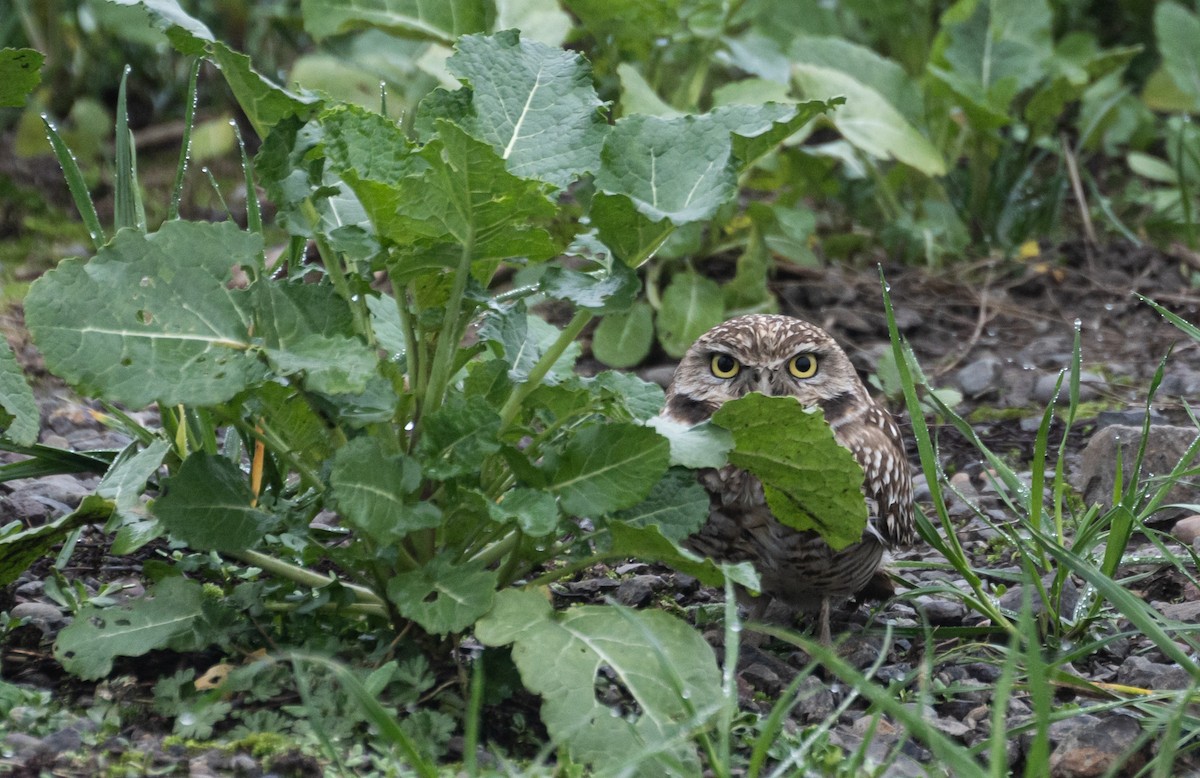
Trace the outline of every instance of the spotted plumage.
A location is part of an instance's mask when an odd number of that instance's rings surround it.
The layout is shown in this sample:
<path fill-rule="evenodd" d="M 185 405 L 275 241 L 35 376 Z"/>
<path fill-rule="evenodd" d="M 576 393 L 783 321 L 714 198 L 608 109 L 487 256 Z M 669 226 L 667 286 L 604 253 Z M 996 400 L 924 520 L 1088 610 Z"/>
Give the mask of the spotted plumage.
<path fill-rule="evenodd" d="M 710 494 L 710 517 L 702 529 L 687 541 L 694 550 L 720 560 L 752 562 L 760 573 L 765 594 L 799 610 L 821 610 L 821 637 L 828 642 L 830 604 L 862 592 L 878 571 L 886 548 L 912 543 L 915 536 L 911 478 L 900 432 L 890 415 L 871 399 L 846 354 L 824 330 L 796 318 L 775 315 L 750 315 L 732 319 L 703 334 L 684 355 L 668 390 L 663 415 L 691 425 L 709 418 L 724 402 L 757 390 L 768 395 L 797 397 L 805 406 L 821 408 L 839 443 L 851 451 L 865 472 L 863 491 L 869 510 L 869 525 L 861 541 L 836 552 L 814 532 L 795 530 L 777 522 L 766 505 L 761 484 L 755 477 L 732 466 L 700 472 L 700 480 Z M 766 598 L 757 599 L 755 616 L 765 608 Z"/>

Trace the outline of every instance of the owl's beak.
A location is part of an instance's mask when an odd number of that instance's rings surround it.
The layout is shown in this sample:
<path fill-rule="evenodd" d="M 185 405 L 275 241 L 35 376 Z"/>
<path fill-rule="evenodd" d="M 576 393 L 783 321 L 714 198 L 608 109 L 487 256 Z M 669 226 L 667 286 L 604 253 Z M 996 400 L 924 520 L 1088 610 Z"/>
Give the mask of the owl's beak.
<path fill-rule="evenodd" d="M 770 396 L 772 393 L 771 371 L 759 368 L 752 370 L 751 376 L 753 385 L 752 391 L 757 391 L 762 394 Z"/>

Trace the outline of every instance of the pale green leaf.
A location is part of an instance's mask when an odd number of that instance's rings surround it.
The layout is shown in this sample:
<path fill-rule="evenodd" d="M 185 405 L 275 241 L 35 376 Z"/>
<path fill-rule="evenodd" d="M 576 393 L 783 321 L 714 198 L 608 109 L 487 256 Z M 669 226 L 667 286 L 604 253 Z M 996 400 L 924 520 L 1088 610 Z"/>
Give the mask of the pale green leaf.
<path fill-rule="evenodd" d="M 497 581 L 497 573 L 474 563 L 452 564 L 441 557 L 435 557 L 419 569 L 395 575 L 387 584 L 388 596 L 403 616 L 416 622 L 427 632 L 435 634 L 458 633 L 470 626 L 492 607 Z"/>
<path fill-rule="evenodd" d="M 200 223 L 169 221 L 156 233 L 147 235 L 127 229 L 89 260 L 67 259 L 34 283 L 25 301 L 27 323 L 51 371 L 88 393 L 139 407 L 158 400 L 163 404 L 211 405 L 226 401 L 262 377 L 265 372 L 250 350 L 249 323 L 240 306 L 245 294 L 227 287 L 234 264 L 252 264 L 262 247 L 260 236 L 238 230 L 234 223 Z"/>
<path fill-rule="evenodd" d="M 367 28 L 382 29 L 397 35 L 437 41 L 447 45 L 460 35 L 485 31 L 491 27 L 494 15 L 491 4 L 485 0 L 439 0 L 433 3 L 422 0 L 302 0 L 301 9 L 305 30 L 317 40 L 347 32 Z"/>
<path fill-rule="evenodd" d="M 711 648 L 691 626 L 659 610 L 635 612 L 610 606 L 584 606 L 556 614 L 542 594 L 531 591 L 508 590 L 498 593 L 493 610 L 476 624 L 476 637 L 487 646 L 513 644 L 512 655 L 526 687 L 543 698 L 542 718 L 552 738 L 576 760 L 616 774 L 622 767 L 636 767 L 638 774 L 700 774 L 701 769 L 688 733 L 708 725 L 721 703 L 720 674 Z M 607 668 L 636 702 L 636 713 L 621 715 L 599 703 L 597 684 L 603 683 L 602 668 Z"/>
<path fill-rule="evenodd" d="M 662 294 L 661 305 L 656 322 L 658 337 L 665 351 L 671 356 L 680 358 L 698 337 L 725 319 L 723 294 L 716 282 L 690 271 L 676 274 Z"/>
<path fill-rule="evenodd" d="M 603 105 L 594 89 L 590 65 L 581 55 L 520 37 L 515 29 L 488 36 L 476 35 L 459 38 L 454 55 L 447 61 L 448 70 L 467 84 L 471 92 L 471 112 L 453 120 L 476 138 L 488 142 L 505 161 L 508 170 L 517 177 L 541 179 L 563 189 L 586 172 L 593 172 L 599 168 L 601 146 L 608 128 L 602 112 Z"/>
<path fill-rule="evenodd" d="M 415 494 L 421 482 L 421 470 L 416 461 L 400 453 L 387 454 L 374 438 L 360 437 L 350 442 L 337 453 L 330 476 L 330 481 L 338 508 L 349 521 L 379 543 L 393 543 L 415 530 L 437 527 L 441 521 L 441 512 L 430 502 L 417 502 Z"/>
<path fill-rule="evenodd" d="M 819 410 L 809 411 L 793 397 L 771 397 L 753 393 L 726 403 L 713 415 L 712 422 L 732 432 L 735 445 L 729 456 L 730 463 L 750 472 L 762 481 L 768 504 L 774 516 L 783 523 L 796 529 L 816 531 L 836 550 L 861 540 L 869 513 L 862 490 L 864 478 L 862 469 L 851 452 L 836 441 L 828 424 Z"/>
<path fill-rule="evenodd" d="M 569 15 L 562 10 L 556 0 L 496 0 L 497 18 L 494 29 L 500 30 L 519 29 L 523 37 L 539 41 L 548 45 L 557 47 L 562 46 L 573 27 L 573 21 Z"/>
<path fill-rule="evenodd" d="M 577 429 L 566 445 L 553 471 L 548 490 L 560 497 L 565 510 L 579 516 L 597 516 L 634 505 L 642 499 L 668 469 L 669 443 L 651 429 L 630 424 L 591 424 Z"/>
<path fill-rule="evenodd" d="M 890 104 L 880 93 L 848 74 L 834 69 L 800 63 L 793 66 L 793 77 L 802 94 L 813 96 L 843 95 L 846 99 L 846 103 L 831 114 L 830 120 L 850 143 L 869 155 L 879 159 L 896 159 L 930 176 L 945 175 L 946 165 L 937 149 Z"/>
<path fill-rule="evenodd" d="M 203 590 L 201 584 L 179 577 L 169 577 L 156 585 L 140 598 L 111 608 L 103 608 L 87 605 L 80 610 L 71 624 L 59 633 L 54 646 L 54 654 L 68 672 L 85 680 L 97 680 L 109 675 L 115 657 L 134 657 L 178 644 L 187 645 L 196 631 L 205 623 Z"/>
<path fill-rule="evenodd" d="M 599 323 L 593 335 L 592 344 L 593 354 L 604 364 L 617 368 L 629 368 L 641 363 L 648 355 L 653 344 L 654 333 L 652 308 L 646 303 L 639 300 L 627 312 L 609 314 Z"/>
<path fill-rule="evenodd" d="M 25 48 L 0 48 L 0 107 L 19 107 L 23 106 L 29 94 L 36 89 L 41 79 L 41 69 L 45 58 L 43 54 L 33 49 Z"/>
<path fill-rule="evenodd" d="M 31 389 L 8 343 L 4 338 L 0 338 L 0 436 L 22 446 L 29 446 L 36 442 L 40 425 L 40 413 Z"/>
<path fill-rule="evenodd" d="M 606 194 L 629 196 L 639 213 L 652 221 L 667 219 L 676 225 L 708 219 L 736 194 L 736 162 L 728 128 L 698 116 L 668 118 L 634 115 L 619 119 L 606 138 L 601 155 L 602 166 L 595 179 L 597 188 Z"/>
<path fill-rule="evenodd" d="M 172 535 L 197 550 L 241 551 L 253 547 L 275 523 L 275 517 L 253 506 L 254 497 L 247 483 L 248 477 L 233 463 L 224 457 L 197 451 L 188 457 L 175 475 L 165 481 L 163 495 L 152 504 L 153 512 Z"/>
<path fill-rule="evenodd" d="M 620 260 L 631 267 L 639 267 L 651 258 L 675 230 L 675 226 L 669 218 L 653 219 L 640 212 L 636 203 L 630 196 L 622 194 L 610 195 L 598 191 L 592 199 L 589 215 L 590 220 L 596 225 L 599 238 Z"/>
<path fill-rule="evenodd" d="M 642 114 L 663 117 L 678 117 L 685 114 L 663 101 L 638 70 L 630 63 L 622 63 L 617 66 L 617 72 L 621 85 L 620 107 L 622 115 Z"/>
<path fill-rule="evenodd" d="M 504 493 L 498 501 L 489 503 L 488 510 L 492 519 L 500 522 L 515 521 L 524 533 L 531 537 L 543 537 L 552 533 L 558 528 L 559 516 L 557 501 L 553 495 L 543 491 L 525 488 L 515 488 Z"/>
<path fill-rule="evenodd" d="M 710 498 L 708 492 L 699 482 L 694 471 L 682 468 L 673 468 L 652 489 L 645 499 L 636 505 L 613 514 L 607 524 L 615 531 L 621 525 L 635 528 L 656 527 L 662 536 L 679 545 L 690 535 L 698 531 L 708 519 L 710 508 Z M 632 551 L 631 556 L 641 559 L 646 558 L 642 551 Z"/>
<path fill-rule="evenodd" d="M 1158 48 L 1163 60 L 1163 67 L 1177 86 L 1195 101 L 1200 102 L 1200 16 L 1175 2 L 1163 2 L 1156 5 L 1154 13 L 1154 25 Z"/>
<path fill-rule="evenodd" d="M 670 465 L 696 469 L 701 468 L 719 468 L 726 464 L 728 454 L 734 444 L 733 438 L 727 430 L 716 426 L 707 421 L 694 425 L 685 424 L 664 416 L 659 416 L 649 420 L 648 425 L 670 442 Z"/>
<path fill-rule="evenodd" d="M 919 127 L 924 121 L 924 98 L 917 81 L 896 62 L 883 56 L 868 48 L 839 37 L 806 35 L 795 40 L 789 50 L 790 61 L 842 71 L 853 76 L 861 83 L 877 92 L 911 124 Z"/>
<path fill-rule="evenodd" d="M 558 265 L 552 265 L 546 268 L 540 279 L 541 291 L 549 297 L 569 301 L 579 308 L 585 309 L 597 314 L 617 313 L 630 309 L 640 290 L 641 284 L 636 273 L 622 262 L 612 261 L 608 267 L 601 267 L 594 270 L 576 270 Z"/>
<path fill-rule="evenodd" d="M 485 457 L 499 450 L 500 417 L 496 410 L 483 398 L 451 394 L 437 410 L 422 418 L 422 432 L 417 451 L 426 476 L 437 479 L 444 479 L 470 472 L 479 473 Z"/>

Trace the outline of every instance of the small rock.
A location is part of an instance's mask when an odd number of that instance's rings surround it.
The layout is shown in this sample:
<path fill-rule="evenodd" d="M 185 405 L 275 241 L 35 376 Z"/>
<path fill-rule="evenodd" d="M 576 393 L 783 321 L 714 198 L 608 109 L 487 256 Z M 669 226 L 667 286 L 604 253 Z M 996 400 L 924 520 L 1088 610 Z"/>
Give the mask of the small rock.
<path fill-rule="evenodd" d="M 770 696 L 776 695 L 782 687 L 782 682 L 778 674 L 764 664 L 760 663 L 753 663 L 739 673 L 755 689 Z"/>
<path fill-rule="evenodd" d="M 233 755 L 229 760 L 228 769 L 232 771 L 235 775 L 244 776 L 254 776 L 261 775 L 261 770 L 255 759 L 246 754 L 239 753 Z"/>
<path fill-rule="evenodd" d="M 40 738 L 35 737 L 18 732 L 10 732 L 5 736 L 4 741 L 5 745 L 13 751 L 18 757 L 26 757 L 49 750 Z"/>
<path fill-rule="evenodd" d="M 797 690 L 796 702 L 791 714 L 802 723 L 813 723 L 825 720 L 833 712 L 835 705 L 833 695 L 826 683 L 815 677 L 810 675 L 801 682 Z"/>
<path fill-rule="evenodd" d="M 932 719 L 933 726 L 944 734 L 954 738 L 963 738 L 971 732 L 971 727 L 967 726 L 963 722 L 948 718 L 940 717 Z"/>
<path fill-rule="evenodd" d="M 22 602 L 14 606 L 10 611 L 11 617 L 28 619 L 30 624 L 37 626 L 42 632 L 44 636 L 58 631 L 67 620 L 58 607 L 48 603 L 38 602 Z"/>
<path fill-rule="evenodd" d="M 629 607 L 641 607 L 649 604 L 655 592 L 663 587 L 664 583 L 660 576 L 650 575 L 639 575 L 619 583 L 614 596 L 618 602 Z"/>
<path fill-rule="evenodd" d="M 923 595 L 915 599 L 915 603 L 925 615 L 931 625 L 938 626 L 959 625 L 966 614 L 966 607 L 960 602 L 929 596 Z"/>
<path fill-rule="evenodd" d="M 78 729 L 73 726 L 68 726 L 43 738 L 43 744 L 45 748 L 53 753 L 62 753 L 76 751 L 83 747 L 83 741 Z"/>
<path fill-rule="evenodd" d="M 1079 597 L 1078 588 L 1071 578 L 1067 578 L 1063 583 L 1058 601 L 1056 605 L 1056 610 L 1061 613 L 1069 614 L 1073 612 Z M 1023 585 L 1014 585 L 1000 599 L 1000 606 L 1014 612 L 1019 612 L 1022 606 L 1023 592 Z M 1046 606 L 1039 590 L 1035 589 L 1031 596 L 1031 611 L 1035 615 L 1045 612 Z M 1048 574 L 1042 578 L 1042 588 L 1049 594 L 1055 578 L 1055 574 Z"/>
<path fill-rule="evenodd" d="M 1117 683 L 1125 685 L 1158 691 L 1189 688 L 1191 679 L 1189 673 L 1177 665 L 1155 663 L 1142 656 L 1130 656 L 1119 666 L 1117 674 Z"/>
<path fill-rule="evenodd" d="M 1050 758 L 1050 774 L 1056 778 L 1093 778 L 1107 773 L 1112 766 L 1125 756 L 1125 752 L 1135 744 L 1142 732 L 1139 723 L 1131 717 L 1113 713 L 1095 724 L 1079 727 L 1070 732 L 1056 747 Z M 1141 763 L 1136 757 L 1125 764 L 1125 769 L 1131 774 L 1137 772 Z"/>
<path fill-rule="evenodd" d="M 972 362 L 956 372 L 955 379 L 959 388 L 967 397 L 974 398 L 999 389 L 999 379 L 1003 371 L 1003 366 L 1000 360 L 993 356 L 986 356 Z"/>
<path fill-rule="evenodd" d="M 1141 427 L 1114 425 L 1095 432 L 1082 452 L 1073 485 L 1081 491 L 1087 504 L 1111 505 L 1119 451 L 1123 474 L 1123 483 L 1128 484 L 1142 437 Z M 1141 472 L 1144 478 L 1171 472 L 1197 436 L 1197 428 L 1171 425 L 1151 425 Z M 1193 502 L 1194 488 L 1181 481 L 1169 491 L 1164 504 Z M 1186 510 L 1178 508 L 1164 508 L 1155 515 L 1160 520 L 1189 514 Z"/>
<path fill-rule="evenodd" d="M 1187 623 L 1200 623 L 1200 600 L 1193 600 L 1179 603 L 1170 603 L 1160 604 L 1156 606 L 1164 617 L 1171 620 Z"/>
<path fill-rule="evenodd" d="M 1097 414 L 1095 425 L 1096 430 L 1115 425 L 1141 427 L 1145 419 L 1145 409 L 1128 409 L 1126 410 L 1114 410 L 1102 411 Z M 1152 425 L 1160 425 L 1166 423 L 1167 418 L 1162 414 L 1152 410 L 1150 417 Z"/>
<path fill-rule="evenodd" d="M 1197 537 L 1200 537 L 1200 514 L 1195 514 L 1185 517 L 1176 522 L 1170 533 L 1181 542 L 1190 545 L 1194 543 Z"/>
<path fill-rule="evenodd" d="M 22 495 L 48 500 L 74 508 L 78 506 L 82 499 L 92 493 L 92 488 L 82 480 L 69 475 L 59 474 L 36 479 L 23 479 L 9 483 L 13 491 L 12 498 Z"/>

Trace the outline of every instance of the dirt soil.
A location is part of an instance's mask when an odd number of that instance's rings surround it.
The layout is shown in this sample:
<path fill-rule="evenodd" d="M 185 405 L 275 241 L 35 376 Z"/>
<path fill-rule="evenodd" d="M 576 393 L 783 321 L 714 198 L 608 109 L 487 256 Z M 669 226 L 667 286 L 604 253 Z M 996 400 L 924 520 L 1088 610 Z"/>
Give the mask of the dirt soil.
<path fill-rule="evenodd" d="M 1120 245 L 1097 248 L 1080 243 L 1059 246 L 1022 262 L 985 260 L 946 271 L 885 267 L 898 322 L 932 385 L 962 393 L 961 415 L 970 418 L 979 437 L 1021 471 L 1027 470 L 1037 427 L 1059 371 L 1069 366 L 1077 325 L 1082 339 L 1084 415 L 1070 436 L 1071 468 L 1084 468 L 1080 452 L 1097 429 L 1110 422 L 1140 425 L 1151 380 L 1165 355 L 1171 355 L 1153 408 L 1163 422 L 1187 422 L 1183 403 L 1200 393 L 1200 347 L 1136 296 L 1145 294 L 1190 321 L 1200 321 L 1200 295 L 1188 284 L 1197 258 L 1182 249 L 1173 256 L 1149 248 Z M 316 774 L 317 764 L 309 757 L 287 753 L 276 763 L 221 752 L 162 747 L 171 725 L 147 713 L 91 754 L 76 753 L 88 726 L 86 716 L 74 720 L 52 735 L 35 737 L 8 730 L 0 750 L 0 770 L 20 775 L 85 775 L 129 750 L 153 751 L 155 770 L 211 774 Z M 865 375 L 876 372 L 889 349 L 878 270 L 834 268 L 810 270 L 780 265 L 774 283 L 783 311 L 819 323 L 839 340 Z M 882 682 L 905 677 L 921 661 L 924 643 L 915 637 L 922 622 L 941 627 L 976 627 L 980 620 L 956 601 L 923 594 L 842 611 L 834 624 L 843 631 L 842 655 L 865 668 L 885 649 L 888 655 L 877 673 Z M 0 670 L 5 680 L 51 690 L 85 710 L 93 696 L 112 689 L 65 678 L 50 654 L 53 637 L 66 621 L 45 612 L 49 600 L 39 583 L 48 569 L 45 560 L 0 592 L 0 611 L 42 606 L 41 620 L 8 632 L 0 648 Z M 598 569 L 558 587 L 559 602 L 599 601 L 608 595 L 637 607 L 670 601 L 681 609 L 718 602 L 722 597 L 682 575 L 634 561 L 614 570 Z M 15 315 L 1 322 L 20 358 L 39 379 L 46 442 L 83 448 L 110 442 L 76 398 L 43 374 Z M 1127 638 L 1074 665 L 1088 679 L 1170 689 L 1172 666 L 1149 646 Z M 854 749 L 868 736 L 872 758 L 891 760 L 888 775 L 924 775 L 931 755 L 895 730 L 863 731 L 863 702 L 842 714 L 830 737 L 831 744 Z M 0 525 L 16 519 L 29 526 L 53 519 L 95 485 L 85 478 L 74 491 L 58 477 L 36 484 L 0 484 Z M 1053 733 L 1053 773 L 1071 775 L 1075 762 L 1093 756 L 1097 739 L 1111 750 L 1133 742 L 1123 715 L 1077 717 Z M 750 650 L 740 666 L 745 705 L 765 711 L 803 663 L 804 656 L 769 645 Z M 989 494 L 978 452 L 949 427 L 936 428 L 942 465 L 963 492 L 987 506 L 998 522 L 1005 518 L 995 494 Z M 80 537 L 68 572 L 91 590 L 117 578 L 137 582 L 141 560 L 108 556 L 105 535 L 95 530 Z M 969 745 L 987 738 L 989 693 L 981 691 L 951 697 L 924 714 L 947 734 Z M 993 571 L 995 581 L 1012 583 L 1016 569 L 994 530 L 959 509 L 961 536 L 980 569 Z M 1200 620 L 1200 593 L 1173 570 L 1149 571 L 1136 592 L 1186 620 Z M 996 681 L 995 654 L 984 645 L 968 648 L 933 668 L 937 681 L 984 688 Z M 788 726 L 797 729 L 823 720 L 848 693 L 844 686 L 814 675 Z M 924 545 L 898 554 L 899 589 L 958 584 L 943 571 L 922 572 L 910 564 L 938 560 Z M 187 658 L 161 657 L 135 675 L 129 699 L 147 701 L 155 678 L 187 664 Z M 863 630 L 863 624 L 899 626 L 901 635 L 884 648 L 879 630 Z M 638 371 L 651 380 L 666 381 L 672 366 L 663 361 Z M 533 716 L 534 700 L 515 698 L 523 716 Z M 1063 705 L 1083 702 L 1082 696 L 1060 691 L 1058 698 Z M 489 711 L 488 722 L 511 720 L 510 711 Z M 1017 697 L 1009 719 L 1030 711 Z M 502 723 L 491 723 L 491 735 L 503 742 Z M 708 268 L 717 278 L 729 270 L 718 263 Z M 1063 427 L 1056 420 L 1050 440 L 1057 441 Z M 1011 756 L 1016 767 L 1023 758 L 1018 746 Z"/>

